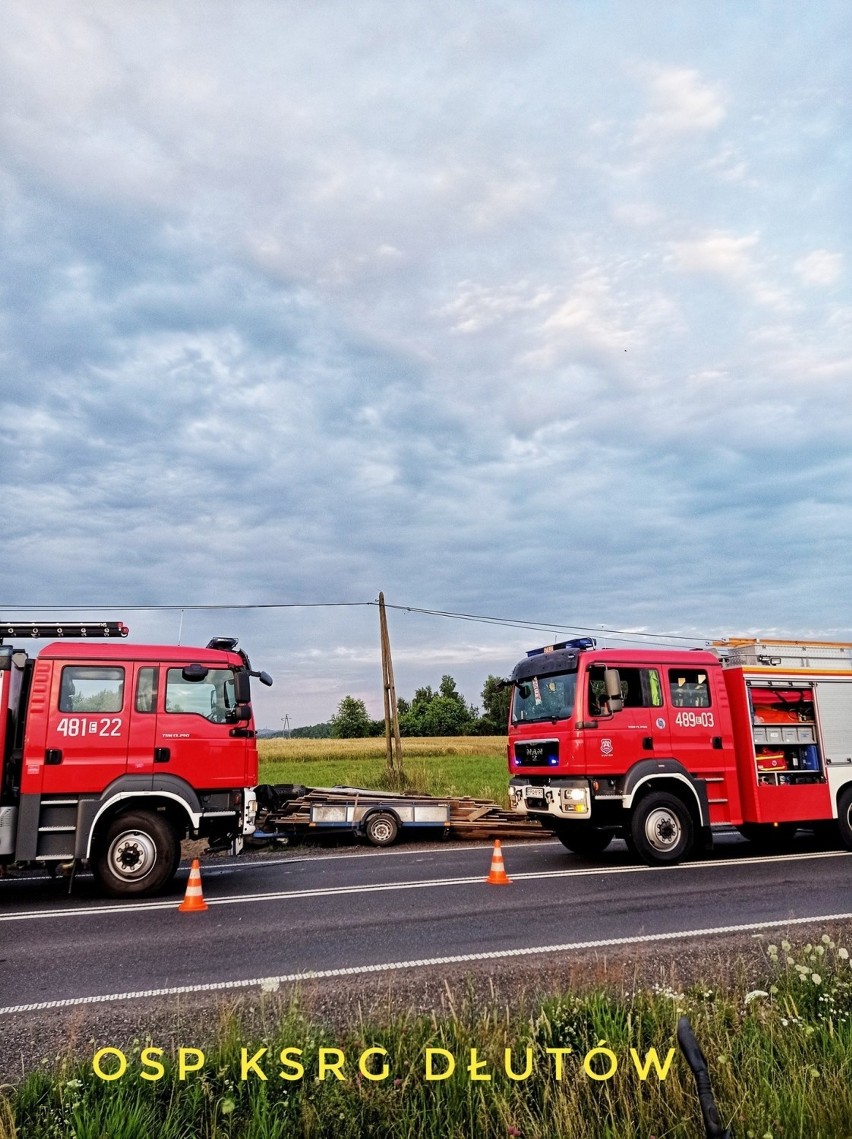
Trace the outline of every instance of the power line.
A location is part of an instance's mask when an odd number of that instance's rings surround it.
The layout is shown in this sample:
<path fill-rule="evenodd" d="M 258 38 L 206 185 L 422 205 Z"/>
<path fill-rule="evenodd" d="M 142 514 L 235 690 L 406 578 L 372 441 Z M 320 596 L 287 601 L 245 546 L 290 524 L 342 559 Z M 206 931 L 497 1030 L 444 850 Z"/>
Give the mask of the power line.
<path fill-rule="evenodd" d="M 217 603 L 193 604 L 109 605 L 8 605 L 0 603 L 0 612 L 89 612 L 93 611 L 116 612 L 164 612 L 187 611 L 230 611 L 263 609 L 318 608 L 377 606 L 377 601 L 359 601 L 353 602 L 258 603 L 221 604 Z"/>
<path fill-rule="evenodd" d="M 639 644 L 645 644 L 649 640 L 674 640 L 693 643 L 697 640 L 708 640 L 708 638 L 671 633 L 661 633 L 616 629 L 603 626 L 590 626 L 570 625 L 554 622 L 531 621 L 513 618 L 502 618 L 482 615 L 398 605 L 387 603 L 387 607 L 401 611 L 490 624 L 506 627 L 543 631 L 586 633 L 601 635 L 615 639 L 622 639 Z"/>
<path fill-rule="evenodd" d="M 646 644 L 650 641 L 677 641 L 693 644 L 697 641 L 708 642 L 711 638 L 701 636 L 619 629 L 602 626 L 586 626 L 528 619 L 512 618 L 387 603 L 385 607 L 401 612 L 531 631 L 578 633 L 590 634 L 633 644 Z M 215 603 L 131 605 L 79 605 L 59 606 L 37 605 L 0 605 L 0 612 L 48 612 L 52 613 L 81 612 L 201 612 L 338 608 L 376 607 L 378 600 L 362 601 L 237 603 L 233 604 Z"/>

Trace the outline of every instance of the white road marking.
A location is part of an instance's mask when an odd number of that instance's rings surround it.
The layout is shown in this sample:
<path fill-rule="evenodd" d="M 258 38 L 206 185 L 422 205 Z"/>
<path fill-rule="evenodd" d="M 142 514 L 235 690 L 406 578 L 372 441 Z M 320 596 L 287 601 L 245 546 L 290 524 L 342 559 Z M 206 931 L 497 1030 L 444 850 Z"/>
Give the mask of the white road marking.
<path fill-rule="evenodd" d="M 612 867 L 588 867 L 560 870 L 544 870 L 531 872 L 509 873 L 512 882 L 546 880 L 569 877 L 597 877 L 629 874 L 670 873 L 784 862 L 850 858 L 850 852 L 820 852 L 700 862 L 684 863 L 669 867 L 651 867 L 643 865 Z M 317 888 L 260 892 L 205 899 L 209 907 L 306 898 L 331 897 L 353 894 L 434 888 L 485 883 L 485 874 L 472 876 Z M 55 918 L 87 918 L 94 915 L 121 915 L 127 913 L 177 909 L 178 903 L 175 899 L 56 909 L 45 908 L 37 910 L 14 912 L 0 915 L 0 922 L 9 922 Z"/>
<path fill-rule="evenodd" d="M 820 915 L 806 918 L 786 919 L 644 935 L 574 942 L 552 945 L 470 953 L 423 959 L 372 964 L 267 977 L 213 982 L 201 984 L 88 996 L 25 1004 L 0 1008 L 0 1015 L 25 1013 L 134 999 L 157 998 L 233 989 L 261 988 L 267 991 L 275 991 L 281 984 L 296 983 L 341 977 L 383 973 L 401 969 L 429 967 L 522 957 L 561 952 L 618 947 L 729 934 L 788 928 L 805 924 L 828 923 L 852 920 L 852 913 Z"/>

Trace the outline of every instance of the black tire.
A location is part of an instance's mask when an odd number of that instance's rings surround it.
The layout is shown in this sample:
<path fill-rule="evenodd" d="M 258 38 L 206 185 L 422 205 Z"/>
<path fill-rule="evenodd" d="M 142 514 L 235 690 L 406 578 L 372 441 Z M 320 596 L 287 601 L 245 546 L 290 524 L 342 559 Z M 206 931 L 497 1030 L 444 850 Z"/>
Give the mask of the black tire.
<path fill-rule="evenodd" d="M 639 858 L 648 865 L 665 865 L 675 863 L 687 856 L 692 849 L 694 838 L 693 822 L 688 809 L 680 799 L 666 792 L 651 792 L 640 800 L 633 810 L 630 828 L 631 844 Z"/>
<path fill-rule="evenodd" d="M 137 811 L 118 816 L 110 823 L 98 844 L 92 867 L 96 879 L 104 892 L 113 897 L 149 895 L 161 890 L 173 877 L 180 858 L 180 844 L 175 831 L 163 815 L 146 811 Z"/>
<path fill-rule="evenodd" d="M 852 785 L 843 790 L 838 799 L 838 828 L 842 844 L 847 850 L 852 850 Z"/>
<path fill-rule="evenodd" d="M 555 836 L 570 851 L 581 856 L 595 856 L 606 850 L 614 837 L 614 832 L 605 830 L 583 823 L 565 822 L 553 828 Z"/>
<path fill-rule="evenodd" d="M 798 828 L 795 824 L 784 823 L 776 826 L 769 824 L 742 824 L 738 829 L 743 836 L 755 849 L 768 854 L 775 853 L 780 853 L 789 849 Z"/>
<path fill-rule="evenodd" d="M 399 824 L 394 815 L 388 812 L 380 811 L 372 814 L 368 817 L 364 825 L 364 835 L 370 844 L 377 847 L 389 846 L 395 842 L 399 833 Z"/>

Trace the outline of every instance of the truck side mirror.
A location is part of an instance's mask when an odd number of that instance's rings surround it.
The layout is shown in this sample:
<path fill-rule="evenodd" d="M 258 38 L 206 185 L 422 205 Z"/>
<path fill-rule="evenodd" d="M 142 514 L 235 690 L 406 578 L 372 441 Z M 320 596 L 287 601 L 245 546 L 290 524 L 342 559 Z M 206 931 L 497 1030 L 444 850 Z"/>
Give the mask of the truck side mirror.
<path fill-rule="evenodd" d="M 234 691 L 237 704 L 249 704 L 251 699 L 250 684 L 250 679 L 248 671 L 236 671 L 234 678 Z"/>
<path fill-rule="evenodd" d="M 618 671 L 614 669 L 605 669 L 604 674 L 604 680 L 605 690 L 610 711 L 614 713 L 622 710 L 624 705 L 622 696 L 620 676 Z"/>

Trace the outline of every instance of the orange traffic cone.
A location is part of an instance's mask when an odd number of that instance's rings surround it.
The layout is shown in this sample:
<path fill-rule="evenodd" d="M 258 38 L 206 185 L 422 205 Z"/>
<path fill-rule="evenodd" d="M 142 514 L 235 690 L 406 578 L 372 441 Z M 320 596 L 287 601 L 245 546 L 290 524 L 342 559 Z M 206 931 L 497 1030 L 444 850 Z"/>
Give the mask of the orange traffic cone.
<path fill-rule="evenodd" d="M 499 839 L 494 842 L 490 871 L 485 881 L 489 884 L 500 885 L 507 885 L 512 883 L 507 875 L 504 866 L 500 840 Z"/>
<path fill-rule="evenodd" d="M 197 858 L 192 861 L 190 874 L 184 899 L 178 908 L 182 912 L 199 912 L 209 909 L 203 897 L 199 861 Z"/>

